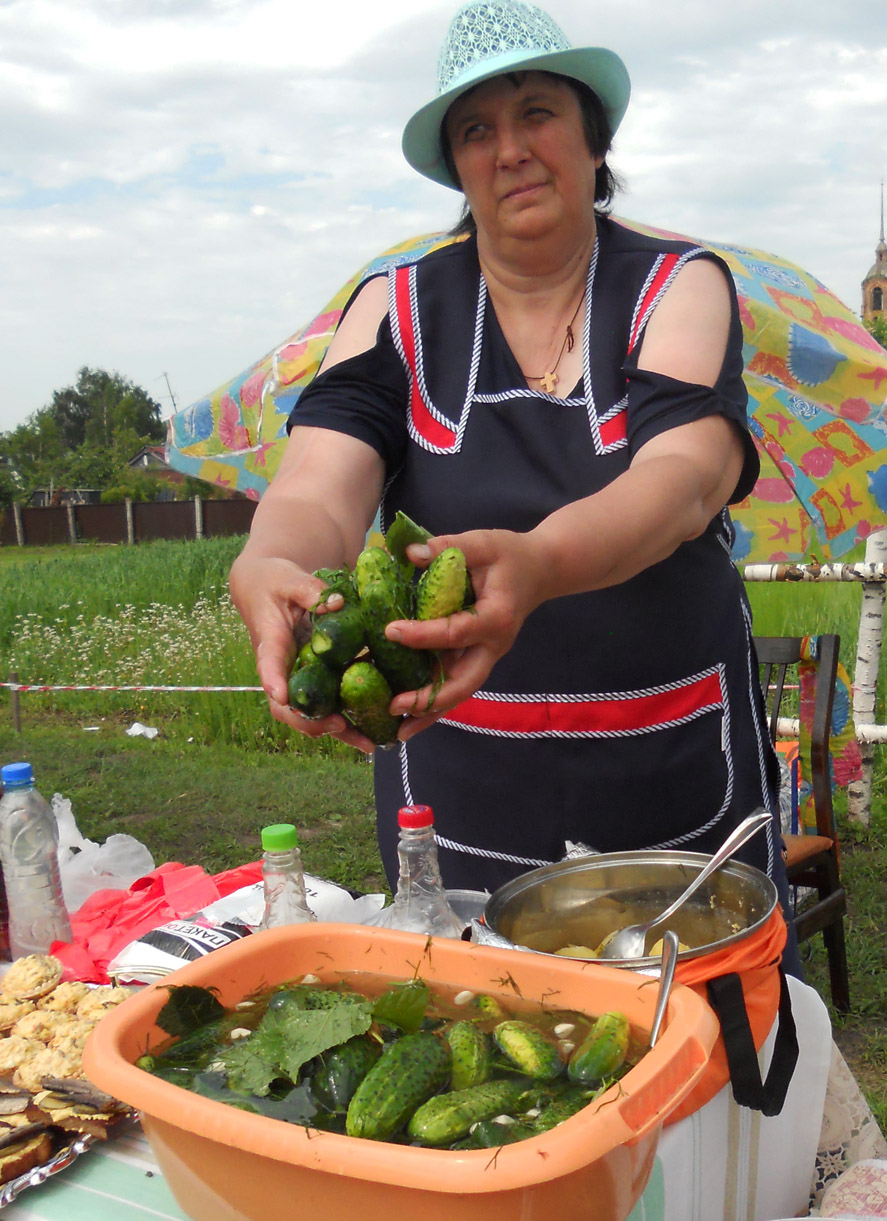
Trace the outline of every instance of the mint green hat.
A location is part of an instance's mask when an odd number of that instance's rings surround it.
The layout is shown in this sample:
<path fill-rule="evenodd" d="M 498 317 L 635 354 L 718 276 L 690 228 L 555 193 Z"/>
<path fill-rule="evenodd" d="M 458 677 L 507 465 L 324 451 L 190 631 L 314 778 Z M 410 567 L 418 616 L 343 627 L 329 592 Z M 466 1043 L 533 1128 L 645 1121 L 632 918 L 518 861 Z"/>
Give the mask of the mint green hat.
<path fill-rule="evenodd" d="M 537 6 L 517 0 L 470 0 L 457 11 L 451 23 L 439 57 L 437 97 L 419 109 L 406 124 L 402 141 L 403 152 L 410 165 L 423 175 L 443 185 L 458 189 L 446 166 L 440 140 L 440 129 L 449 106 L 463 93 L 482 82 L 507 72 L 537 70 L 552 72 L 583 82 L 599 97 L 614 133 L 624 116 L 630 96 L 630 80 L 623 61 L 612 51 L 597 47 L 572 47 L 558 25 Z"/>

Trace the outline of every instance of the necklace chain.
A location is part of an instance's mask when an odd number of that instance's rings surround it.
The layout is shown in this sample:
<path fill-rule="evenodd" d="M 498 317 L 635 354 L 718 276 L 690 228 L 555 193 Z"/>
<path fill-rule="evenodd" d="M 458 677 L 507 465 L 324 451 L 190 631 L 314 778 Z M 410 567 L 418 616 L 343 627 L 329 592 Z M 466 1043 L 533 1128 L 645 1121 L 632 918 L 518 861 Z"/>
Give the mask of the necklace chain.
<path fill-rule="evenodd" d="M 587 280 L 578 303 L 572 317 L 566 326 L 564 338 L 556 359 L 553 365 L 541 376 L 534 376 L 523 373 L 526 380 L 540 381 L 545 392 L 549 394 L 553 392 L 559 381 L 557 370 L 565 351 L 571 352 L 575 344 L 575 337 L 572 329 L 586 296 L 587 286 Z"/>

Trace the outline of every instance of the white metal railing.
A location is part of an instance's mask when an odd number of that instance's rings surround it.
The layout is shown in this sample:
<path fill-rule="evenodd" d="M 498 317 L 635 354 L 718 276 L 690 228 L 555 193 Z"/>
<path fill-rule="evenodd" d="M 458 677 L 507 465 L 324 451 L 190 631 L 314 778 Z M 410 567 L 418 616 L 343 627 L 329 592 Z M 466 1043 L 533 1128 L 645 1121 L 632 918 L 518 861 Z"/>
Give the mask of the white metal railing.
<path fill-rule="evenodd" d="M 875 701 L 884 627 L 885 587 L 887 580 L 887 528 L 868 536 L 864 562 L 852 564 L 747 564 L 743 570 L 744 581 L 851 582 L 861 584 L 863 590 L 852 692 L 853 719 L 862 757 L 862 777 L 848 786 L 848 810 L 851 820 L 867 824 L 870 820 L 871 793 L 874 764 L 874 744 L 887 743 L 887 726 L 875 724 Z M 788 737 L 797 722 L 786 721 L 782 724 Z"/>

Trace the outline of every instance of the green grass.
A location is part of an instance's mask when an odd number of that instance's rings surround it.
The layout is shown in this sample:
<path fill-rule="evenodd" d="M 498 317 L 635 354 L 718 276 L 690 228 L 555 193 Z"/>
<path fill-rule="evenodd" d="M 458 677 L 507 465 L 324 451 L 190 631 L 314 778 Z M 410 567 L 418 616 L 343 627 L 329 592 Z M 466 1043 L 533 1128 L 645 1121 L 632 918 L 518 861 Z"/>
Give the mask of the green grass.
<path fill-rule="evenodd" d="M 225 589 L 231 563 L 243 544 L 242 536 L 192 541 L 158 541 L 133 547 L 88 545 L 35 548 L 0 548 L 0 657 L 10 647 L 18 615 L 32 615 L 48 623 L 72 623 L 80 614 L 87 622 L 97 616 L 114 615 L 121 604 L 144 610 L 155 603 L 191 609 L 201 597 L 209 597 Z"/>
<path fill-rule="evenodd" d="M 852 1008 L 848 1015 L 839 1015 L 829 1004 L 835 1040 L 855 1075 L 883 1132 L 887 1133 L 887 948 L 884 929 L 887 912 L 883 882 L 887 868 L 887 805 L 882 783 L 873 807 L 871 828 L 849 826 L 841 819 L 842 878 L 848 897 L 848 915 L 845 922 Z M 827 965 L 821 937 L 803 945 L 807 981 L 829 1002 Z"/>
<path fill-rule="evenodd" d="M 132 547 L 45 548 L 31 558 L 31 549 L 0 549 L 0 678 L 35 685 L 258 687 L 258 679 L 247 633 L 227 593 L 227 571 L 243 543 L 242 537 L 195 541 L 163 541 Z M 195 693 L 138 691 L 22 694 L 23 704 L 38 713 L 96 719 L 107 714 L 151 724 L 162 720 L 169 734 L 183 741 L 223 742 L 263 749 L 283 749 L 287 735 L 269 716 L 262 691 Z"/>
<path fill-rule="evenodd" d="M 371 767 L 359 753 L 342 746 L 325 756 L 307 756 L 294 750 L 265 753 L 216 743 L 209 751 L 203 744 L 127 737 L 125 721 L 103 720 L 97 732 L 87 732 L 76 723 L 59 723 L 43 718 L 31 721 L 19 735 L 5 722 L 0 725 L 0 762 L 23 759 L 32 763 L 39 790 L 49 799 L 55 791 L 70 800 L 81 834 L 100 843 L 115 831 L 132 835 L 148 846 L 157 864 L 170 860 L 200 865 L 213 873 L 259 858 L 261 827 L 281 821 L 296 823 L 308 872 L 359 890 L 385 889 L 375 838 Z"/>

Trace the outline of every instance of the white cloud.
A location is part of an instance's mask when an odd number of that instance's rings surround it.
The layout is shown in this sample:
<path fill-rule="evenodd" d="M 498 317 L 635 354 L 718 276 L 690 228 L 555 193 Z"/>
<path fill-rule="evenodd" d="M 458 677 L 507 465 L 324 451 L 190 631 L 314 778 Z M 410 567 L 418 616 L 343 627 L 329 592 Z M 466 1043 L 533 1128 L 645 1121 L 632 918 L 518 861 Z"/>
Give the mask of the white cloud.
<path fill-rule="evenodd" d="M 309 6 L 282 0 L 10 0 L 0 4 L 0 254 L 5 273 L 0 308 L 0 430 L 12 428 L 73 380 L 82 364 L 119 370 L 166 404 L 165 372 L 181 407 L 235 376 L 311 318 L 361 264 L 404 237 L 449 225 L 458 212 L 458 196 L 416 177 L 400 157 L 400 132 L 407 115 L 432 93 L 437 48 L 455 5 L 399 0 Z M 695 236 L 771 250 L 812 271 L 855 310 L 877 237 L 879 181 L 887 166 L 884 117 L 887 98 L 887 38 L 877 43 L 872 4 L 748 0 L 740 6 L 631 0 L 590 10 L 586 0 L 552 0 L 549 9 L 573 41 L 611 46 L 625 58 L 635 83 L 634 95 L 612 159 L 629 183 L 617 212 Z"/>

